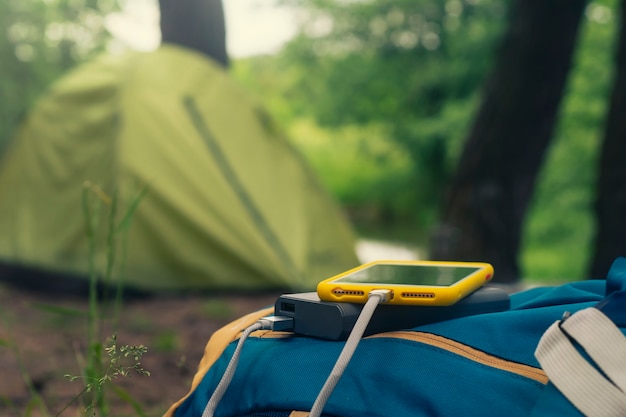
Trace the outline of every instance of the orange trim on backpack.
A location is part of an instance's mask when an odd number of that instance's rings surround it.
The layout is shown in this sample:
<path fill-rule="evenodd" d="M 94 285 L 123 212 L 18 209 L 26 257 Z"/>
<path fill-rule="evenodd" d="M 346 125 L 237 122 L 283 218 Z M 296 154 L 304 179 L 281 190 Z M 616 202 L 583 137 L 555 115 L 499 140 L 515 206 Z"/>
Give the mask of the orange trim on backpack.
<path fill-rule="evenodd" d="M 397 331 L 372 335 L 367 338 L 395 338 L 417 342 L 440 348 L 481 364 L 516 374 L 536 381 L 545 385 L 548 381 L 548 377 L 542 369 L 519 363 L 510 361 L 497 357 L 448 338 L 430 333 L 409 331 Z"/>

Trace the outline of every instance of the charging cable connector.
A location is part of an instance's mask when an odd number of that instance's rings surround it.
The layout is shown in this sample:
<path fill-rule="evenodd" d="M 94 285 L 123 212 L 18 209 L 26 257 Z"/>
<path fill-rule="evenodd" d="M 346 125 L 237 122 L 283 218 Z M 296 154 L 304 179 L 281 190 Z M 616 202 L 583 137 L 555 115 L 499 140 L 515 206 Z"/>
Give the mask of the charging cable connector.
<path fill-rule="evenodd" d="M 368 300 L 373 297 L 379 297 L 379 301 L 378 304 L 384 303 L 390 301 L 393 297 L 393 291 L 386 289 L 377 289 L 370 291 L 368 294 Z"/>
<path fill-rule="evenodd" d="M 282 316 L 268 316 L 258 320 L 262 327 L 261 330 L 284 331 L 288 331 L 293 330 L 293 326 L 294 320 L 292 317 Z"/>

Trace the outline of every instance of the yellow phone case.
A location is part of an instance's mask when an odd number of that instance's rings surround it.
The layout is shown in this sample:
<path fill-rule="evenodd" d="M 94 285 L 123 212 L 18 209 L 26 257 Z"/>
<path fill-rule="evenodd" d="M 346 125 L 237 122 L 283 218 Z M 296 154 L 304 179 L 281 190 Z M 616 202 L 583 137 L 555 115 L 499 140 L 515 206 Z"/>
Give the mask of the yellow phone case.
<path fill-rule="evenodd" d="M 392 291 L 392 298 L 385 304 L 447 306 L 455 303 L 471 293 L 493 278 L 493 268 L 489 263 L 475 262 L 421 261 L 406 261 L 382 260 L 367 263 L 322 281 L 317 285 L 317 292 L 320 299 L 324 301 L 337 302 L 365 303 L 371 291 L 377 289 L 387 289 Z M 337 281 L 376 265 L 408 265 L 437 267 L 437 269 L 442 271 L 446 268 L 474 268 L 476 269 L 451 285 L 412 285 L 404 283 L 349 282 Z"/>

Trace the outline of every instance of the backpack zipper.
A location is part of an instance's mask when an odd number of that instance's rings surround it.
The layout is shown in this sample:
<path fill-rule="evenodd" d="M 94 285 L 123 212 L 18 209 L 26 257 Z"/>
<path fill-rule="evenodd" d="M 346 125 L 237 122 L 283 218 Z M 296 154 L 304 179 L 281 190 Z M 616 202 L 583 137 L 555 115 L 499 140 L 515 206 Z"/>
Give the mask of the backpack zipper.
<path fill-rule="evenodd" d="M 410 331 L 396 331 L 377 334 L 368 336 L 368 338 L 390 338 L 406 340 L 420 343 L 436 347 L 445 350 L 481 364 L 498 369 L 516 374 L 536 381 L 545 385 L 548 381 L 548 377 L 542 369 L 527 365 L 503 359 L 448 338 L 430 333 Z"/>
<path fill-rule="evenodd" d="M 376 334 L 368 336 L 364 339 L 387 338 L 405 340 L 424 344 L 442 349 L 475 362 L 531 379 L 544 385 L 548 383 L 548 377 L 542 369 L 516 362 L 511 361 L 492 355 L 459 342 L 448 338 L 430 333 L 415 331 L 395 331 Z M 251 336 L 263 338 L 283 338 L 292 337 L 295 335 L 289 332 L 265 331 L 260 331 L 254 332 Z"/>

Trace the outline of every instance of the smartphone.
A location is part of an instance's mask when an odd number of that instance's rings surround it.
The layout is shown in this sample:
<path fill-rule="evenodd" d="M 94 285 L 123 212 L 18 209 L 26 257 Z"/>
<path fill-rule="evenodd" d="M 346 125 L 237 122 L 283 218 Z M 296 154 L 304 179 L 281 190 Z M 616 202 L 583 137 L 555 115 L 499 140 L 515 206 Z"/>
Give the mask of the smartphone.
<path fill-rule="evenodd" d="M 474 292 L 453 305 L 449 306 L 416 306 L 380 305 L 375 311 L 364 332 L 365 336 L 378 333 L 414 328 L 418 326 L 468 316 L 505 311 L 510 308 L 510 299 L 508 293 L 502 289 L 490 286 L 483 286 Z M 329 302 L 321 301 L 316 292 L 288 294 L 281 295 L 275 302 L 275 315 L 293 318 L 293 332 L 301 335 L 329 340 L 343 340 L 347 339 L 363 308 L 363 304 Z"/>
<path fill-rule="evenodd" d="M 424 261 L 391 261 L 387 260 L 370 262 L 320 282 L 317 287 L 317 294 L 322 301 L 336 302 L 363 303 L 367 301 L 369 292 L 375 289 L 387 289 L 392 292 L 391 299 L 386 304 L 409 305 L 447 306 L 454 304 L 486 283 L 493 277 L 493 268 L 489 263 L 471 262 Z"/>

